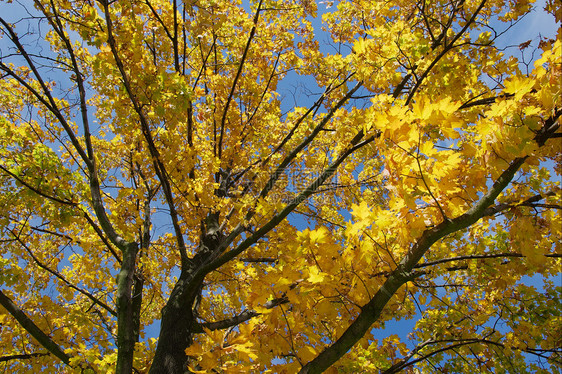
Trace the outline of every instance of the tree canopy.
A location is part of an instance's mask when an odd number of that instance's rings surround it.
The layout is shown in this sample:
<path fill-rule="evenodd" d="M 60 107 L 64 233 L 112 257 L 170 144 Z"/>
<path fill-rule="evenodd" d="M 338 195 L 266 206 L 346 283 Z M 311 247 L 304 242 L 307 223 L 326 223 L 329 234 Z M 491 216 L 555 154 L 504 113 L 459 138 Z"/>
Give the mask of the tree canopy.
<path fill-rule="evenodd" d="M 415 0 L 316 2 L 309 0 L 36 0 L 2 2 L 0 20 L 0 367 L 9 372 L 160 373 L 252 373 L 543 372 L 562 371 L 561 198 L 562 30 L 510 43 L 501 36 L 539 10 L 562 22 L 562 2 L 549 0 L 538 10 L 530 0 Z M 397 331 L 402 320 L 412 320 L 410 332 Z"/>

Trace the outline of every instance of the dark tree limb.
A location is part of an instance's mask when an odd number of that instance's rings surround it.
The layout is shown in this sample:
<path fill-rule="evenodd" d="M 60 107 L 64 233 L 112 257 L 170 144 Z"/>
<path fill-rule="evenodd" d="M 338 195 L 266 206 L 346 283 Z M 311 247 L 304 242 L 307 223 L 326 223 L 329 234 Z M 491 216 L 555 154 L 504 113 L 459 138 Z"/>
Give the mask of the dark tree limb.
<path fill-rule="evenodd" d="M 38 353 L 21 354 L 2 356 L 0 358 L 0 362 L 6 362 L 14 360 L 19 360 L 30 359 L 49 355 L 51 353 L 44 353 L 36 352 Z"/>
<path fill-rule="evenodd" d="M 11 299 L 0 290 L 0 303 L 17 321 L 21 326 L 45 348 L 52 354 L 58 358 L 67 365 L 70 365 L 70 358 L 59 345 L 55 342 L 40 328 L 16 305 L 11 300 Z"/>
<path fill-rule="evenodd" d="M 367 304 L 362 307 L 359 314 L 338 340 L 326 348 L 314 359 L 301 368 L 299 374 L 321 373 L 331 366 L 338 360 L 358 342 L 378 319 L 386 305 L 402 285 L 416 276 L 412 271 L 432 245 L 442 238 L 450 234 L 464 229 L 475 223 L 486 215 L 486 211 L 494 202 L 499 195 L 508 185 L 527 158 L 526 156 L 514 159 L 483 196 L 465 213 L 455 218 L 446 220 L 431 228 L 426 229 L 400 262 L 397 268 L 392 271 L 385 282 Z M 560 115 L 560 110 L 557 110 L 554 116 L 545 120 L 542 128 L 535 137 L 535 140 L 541 147 L 559 127 L 557 120 Z"/>
<path fill-rule="evenodd" d="M 205 329 L 213 331 L 216 330 L 220 330 L 230 328 L 236 326 L 249 320 L 254 317 L 258 316 L 262 313 L 257 312 L 253 310 L 246 310 L 235 316 L 223 320 L 212 322 L 208 322 L 195 325 L 193 331 L 195 333 L 203 333 Z M 289 299 L 286 297 L 281 297 L 269 301 L 264 304 L 264 308 L 268 309 L 272 309 L 277 306 L 288 303 Z"/>

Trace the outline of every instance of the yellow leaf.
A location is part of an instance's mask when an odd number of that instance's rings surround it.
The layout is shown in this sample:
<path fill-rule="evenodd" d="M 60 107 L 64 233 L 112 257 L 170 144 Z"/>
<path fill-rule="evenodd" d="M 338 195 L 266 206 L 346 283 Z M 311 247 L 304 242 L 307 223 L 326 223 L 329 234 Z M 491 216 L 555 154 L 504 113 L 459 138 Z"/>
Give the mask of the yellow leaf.
<path fill-rule="evenodd" d="M 235 344 L 231 346 L 234 349 L 240 354 L 245 361 L 254 360 L 258 358 L 259 357 L 255 354 L 255 350 L 251 347 L 253 347 L 253 343 L 249 342 L 247 342 L 243 344 Z"/>
<path fill-rule="evenodd" d="M 367 44 L 368 44 L 367 40 L 361 38 L 357 40 L 356 40 L 353 47 L 355 53 L 359 54 L 363 54 L 366 52 L 367 48 Z"/>
<path fill-rule="evenodd" d="M 371 211 L 368 205 L 365 201 L 360 201 L 362 202 L 358 205 L 356 204 L 352 204 L 351 209 L 352 207 L 352 215 L 356 220 L 360 221 L 364 221 L 369 220 Z"/>
<path fill-rule="evenodd" d="M 328 230 L 326 227 L 322 226 L 318 228 L 318 229 L 310 231 L 310 238 L 311 242 L 321 243 L 325 243 L 327 240 Z"/>
<path fill-rule="evenodd" d="M 422 120 L 428 119 L 430 117 L 433 110 L 433 105 L 424 98 L 422 96 L 422 98 L 414 103 L 413 103 L 412 107 L 415 118 Z"/>
<path fill-rule="evenodd" d="M 324 281 L 324 275 L 319 271 L 317 267 L 311 267 L 309 271 L 309 276 L 307 279 L 309 282 L 314 283 L 320 283 Z"/>
<path fill-rule="evenodd" d="M 196 342 L 195 341 L 192 345 L 185 349 L 185 351 L 186 355 L 191 356 L 197 357 L 201 355 L 205 352 L 206 352 L 200 344 Z"/>
<path fill-rule="evenodd" d="M 514 77 L 504 82 L 505 90 L 506 93 L 513 94 L 516 101 L 520 100 L 526 93 L 530 92 L 533 87 L 535 83 L 532 79 L 528 78 L 520 77 Z"/>
<path fill-rule="evenodd" d="M 424 142 L 420 147 L 420 152 L 426 155 L 426 156 L 430 156 L 435 152 L 433 147 L 433 143 L 431 142 Z"/>

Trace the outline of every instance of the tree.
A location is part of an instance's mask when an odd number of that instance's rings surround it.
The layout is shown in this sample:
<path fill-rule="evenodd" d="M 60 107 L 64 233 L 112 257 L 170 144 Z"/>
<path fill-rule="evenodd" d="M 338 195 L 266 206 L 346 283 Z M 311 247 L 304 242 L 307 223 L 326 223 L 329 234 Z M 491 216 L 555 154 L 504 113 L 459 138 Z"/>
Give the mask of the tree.
<path fill-rule="evenodd" d="M 2 4 L 0 71 L 0 212 L 2 273 L 0 279 L 1 365 L 13 372 L 114 372 L 120 373 L 251 372 L 319 373 L 324 372 L 560 372 L 562 367 L 560 317 L 561 197 L 562 31 L 553 39 L 538 37 L 511 48 L 501 43 L 501 34 L 534 10 L 530 1 L 462 0 L 343 1 L 324 11 L 321 32 L 317 7 L 313 1 L 133 0 L 36 0 L 32 4 L 8 1 Z M 409 336 L 387 335 L 395 320 L 417 319 Z M 561 3 L 549 0 L 545 9 L 561 23 Z M 289 91 L 296 82 L 306 88 Z M 152 331 L 160 323 L 158 339 Z"/>

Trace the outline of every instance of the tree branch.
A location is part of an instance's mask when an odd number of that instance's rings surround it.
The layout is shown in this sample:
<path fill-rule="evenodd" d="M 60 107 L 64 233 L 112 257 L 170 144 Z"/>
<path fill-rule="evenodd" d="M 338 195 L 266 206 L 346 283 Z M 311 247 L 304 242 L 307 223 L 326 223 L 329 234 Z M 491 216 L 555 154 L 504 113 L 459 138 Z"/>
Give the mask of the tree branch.
<path fill-rule="evenodd" d="M 22 310 L 13 303 L 9 297 L 7 297 L 0 289 L 0 303 L 18 322 L 21 326 L 45 348 L 52 354 L 58 358 L 67 365 L 70 365 L 70 358 L 57 343 L 56 343 L 33 322 Z"/>
<path fill-rule="evenodd" d="M 364 136 L 363 130 L 360 130 L 350 142 L 348 149 L 344 152 L 330 165 L 302 192 L 294 199 L 286 205 L 284 209 L 271 218 L 267 223 L 257 230 L 249 237 L 240 243 L 237 247 L 226 253 L 217 259 L 200 268 L 197 273 L 198 276 L 204 275 L 211 271 L 216 269 L 232 259 L 254 244 L 261 238 L 274 228 L 290 214 L 293 210 L 310 196 L 329 178 L 333 175 L 341 163 L 357 149 L 373 141 L 379 134 L 370 137 L 361 142 L 361 140 Z M 227 248 L 223 245 L 219 248 L 220 252 Z"/>
<path fill-rule="evenodd" d="M 240 261 L 250 263 L 274 263 L 278 261 L 278 260 L 272 257 L 260 257 L 256 258 L 241 258 Z"/>
<path fill-rule="evenodd" d="M 480 4 L 462 30 L 456 34 L 449 44 L 445 46 L 443 50 L 430 64 L 422 74 L 416 82 L 414 86 L 410 92 L 406 100 L 405 104 L 408 105 L 413 98 L 414 95 L 422 83 L 429 73 L 433 68 L 447 52 L 454 48 L 454 43 L 465 33 L 469 26 L 473 23 L 485 4 L 487 0 L 482 0 Z"/>
<path fill-rule="evenodd" d="M 148 121 L 143 111 L 142 106 L 138 101 L 131 85 L 127 72 L 117 50 L 117 45 L 113 33 L 113 24 L 110 15 L 108 0 L 100 0 L 103 7 L 107 29 L 108 37 L 107 41 L 110 48 L 123 81 L 123 84 L 135 111 L 139 117 L 142 132 L 153 160 L 153 166 L 163 189 L 167 204 L 170 210 L 170 214 L 180 254 L 182 268 L 186 268 L 190 262 L 188 257 L 185 243 L 179 223 L 178 216 L 175 206 L 172 190 L 168 179 L 166 170 L 160 158 L 160 155 L 152 137 Z"/>
<path fill-rule="evenodd" d="M 96 304 L 106 310 L 114 316 L 117 316 L 117 312 L 89 292 L 78 287 L 71 283 L 65 278 L 57 271 L 50 268 L 37 258 L 31 250 L 19 236 L 19 235 L 12 230 L 10 230 L 11 234 L 17 241 L 26 251 L 39 267 L 43 269 L 54 276 L 60 280 L 69 287 L 89 298 L 91 300 Z"/>
<path fill-rule="evenodd" d="M 62 125 L 70 139 L 72 145 L 89 168 L 91 167 L 91 163 L 87 155 L 71 127 L 66 120 L 60 111 L 50 91 L 30 56 L 24 48 L 12 27 L 0 16 L 0 22 L 8 32 L 8 36 L 17 48 L 20 53 L 26 61 L 30 69 L 32 70 L 46 97 L 44 97 L 28 83 L 2 62 L 0 62 L 0 69 L 4 71 L 15 79 L 43 104 L 57 119 Z"/>
<path fill-rule="evenodd" d="M 0 169 L 20 183 L 28 189 L 40 196 L 52 201 L 65 205 L 73 206 L 77 206 L 79 204 L 71 201 L 62 200 L 54 196 L 49 195 L 32 186 L 21 178 L 10 171 L 6 168 L 0 164 Z"/>
<path fill-rule="evenodd" d="M 333 87 L 330 85 L 326 88 L 323 94 L 318 98 L 314 104 L 312 104 L 304 114 L 298 118 L 289 132 L 277 146 L 261 163 L 264 165 L 268 162 L 271 157 L 282 149 L 286 143 L 290 140 L 300 125 L 311 113 L 315 113 L 320 107 L 322 103 L 327 97 L 331 92 L 345 84 L 354 74 L 354 72 L 345 78 L 342 82 Z M 351 94 L 348 98 L 348 100 L 352 98 Z"/>
<path fill-rule="evenodd" d="M 422 7 L 421 11 L 429 33 L 432 40 L 431 51 L 433 51 L 439 46 L 440 46 L 452 24 L 456 14 L 460 10 L 460 6 L 465 0 L 461 0 L 459 6 L 454 6 L 447 22 L 445 25 L 441 23 L 442 29 L 440 34 L 436 39 L 434 36 L 429 24 L 427 22 L 427 17 L 425 13 L 425 2 L 422 2 Z M 399 84 L 395 88 L 393 91 L 392 96 L 395 100 L 399 96 L 406 85 L 415 73 L 415 71 L 419 64 L 415 64 L 415 65 L 411 67 L 410 72 L 404 76 Z M 421 60 L 425 59 L 426 56 L 422 56 Z"/>
<path fill-rule="evenodd" d="M 256 31 L 262 4 L 264 0 L 260 0 L 255 14 L 253 20 L 253 25 L 240 62 L 229 94 L 227 99 L 221 120 L 220 127 L 221 125 L 218 146 L 218 158 L 221 159 L 222 151 L 222 146 L 224 131 L 226 124 L 226 119 L 231 101 L 232 101 L 237 84 L 242 72 L 247 55 L 252 41 Z"/>
<path fill-rule="evenodd" d="M 501 94 L 496 97 L 491 97 L 475 100 L 473 99 L 475 98 L 470 99 L 459 107 L 458 110 L 465 109 L 475 106 L 483 105 L 487 105 L 495 103 L 497 99 L 504 98 L 509 98 L 514 96 L 514 94 Z"/>
<path fill-rule="evenodd" d="M 409 353 L 404 358 L 381 373 L 382 374 L 392 374 L 397 373 L 403 370 L 407 367 L 412 366 L 419 362 L 423 361 L 434 355 L 457 348 L 462 346 L 476 344 L 481 344 L 497 346 L 505 349 L 506 348 L 505 344 L 484 338 L 468 338 L 466 339 L 450 339 L 438 340 L 430 339 L 417 346 L 416 348 Z M 413 355 L 420 353 L 419 351 L 429 345 L 435 344 L 439 344 L 442 343 L 453 343 L 453 344 L 439 348 L 435 350 L 422 355 L 418 358 L 412 361 L 409 361 Z M 521 350 L 526 353 L 532 354 L 560 364 L 559 361 L 543 355 L 540 353 L 547 352 L 551 352 L 551 350 L 545 350 L 526 348 Z M 509 347 L 513 349 L 517 347 Z"/>
<path fill-rule="evenodd" d="M 261 315 L 262 314 L 253 310 L 246 310 L 241 313 L 235 316 L 222 320 L 214 322 L 208 322 L 195 325 L 193 331 L 196 333 L 202 333 L 206 330 L 220 330 L 230 328 L 236 326 L 249 320 L 254 317 Z M 264 304 L 264 308 L 271 309 L 282 304 L 286 304 L 290 300 L 286 297 L 282 297 L 275 299 L 269 301 Z"/>
<path fill-rule="evenodd" d="M 46 356 L 50 354 L 51 353 L 43 353 L 37 352 L 39 353 L 20 354 L 5 356 L 1 356 L 0 358 L 0 362 L 6 362 L 14 360 L 31 359 L 37 357 Z"/>
<path fill-rule="evenodd" d="M 123 263 L 121 258 L 120 258 L 118 254 L 112 246 L 111 242 L 104 236 L 104 232 L 103 231 L 96 223 L 90 215 L 84 210 L 83 211 L 83 215 L 94 230 L 100 239 L 105 245 L 119 264 Z"/>
<path fill-rule="evenodd" d="M 320 132 L 333 116 L 337 110 L 341 108 L 362 85 L 364 82 L 358 82 L 347 94 L 338 101 L 322 119 L 309 135 L 287 155 L 284 159 L 278 166 L 260 193 L 260 197 L 265 197 L 273 187 L 275 183 L 283 173 L 292 160 L 297 156 L 299 152 L 305 148 Z"/>
<path fill-rule="evenodd" d="M 492 216 L 503 211 L 521 206 L 525 206 L 532 207 L 537 206 L 537 202 L 547 197 L 554 196 L 561 190 L 557 191 L 550 191 L 544 194 L 538 194 L 531 197 L 521 202 L 516 203 L 516 202 L 501 203 L 491 207 L 487 208 L 484 212 L 484 216 Z M 558 209 L 560 209 L 560 205 L 548 204 L 541 204 L 544 205 L 549 205 L 547 207 Z"/>
<path fill-rule="evenodd" d="M 453 219 L 445 220 L 436 226 L 425 230 L 401 261 L 395 270 L 391 272 L 387 279 L 368 303 L 364 305 L 359 314 L 336 342 L 326 348 L 316 358 L 309 362 L 301 369 L 300 374 L 321 373 L 327 369 L 346 353 L 356 342 L 360 340 L 378 318 L 386 305 L 402 285 L 416 276 L 412 271 L 432 245 L 440 239 L 452 233 L 468 227 L 476 222 L 484 216 L 486 210 L 511 181 L 515 174 L 524 163 L 528 156 L 514 159 L 493 184 L 486 194 L 465 213 Z M 545 143 L 551 133 L 557 129 L 556 120 L 560 114 L 558 110 L 554 116 L 546 120 L 541 130 L 534 139 L 541 146 Z"/>
<path fill-rule="evenodd" d="M 520 257 L 525 257 L 523 254 L 515 252 L 503 252 L 505 253 L 482 254 L 478 254 L 468 255 L 442 259 L 437 260 L 423 263 L 414 266 L 415 269 L 419 269 L 446 263 L 467 260 L 488 259 L 497 258 Z M 562 254 L 544 254 L 545 257 L 552 258 L 562 258 Z"/>

